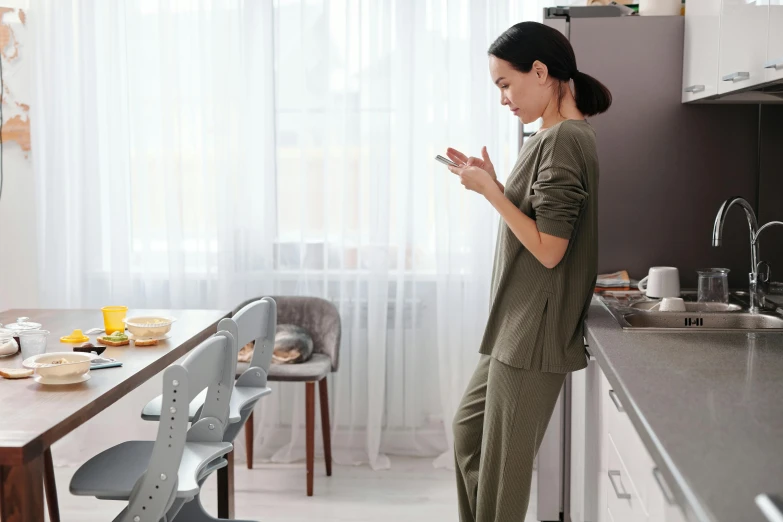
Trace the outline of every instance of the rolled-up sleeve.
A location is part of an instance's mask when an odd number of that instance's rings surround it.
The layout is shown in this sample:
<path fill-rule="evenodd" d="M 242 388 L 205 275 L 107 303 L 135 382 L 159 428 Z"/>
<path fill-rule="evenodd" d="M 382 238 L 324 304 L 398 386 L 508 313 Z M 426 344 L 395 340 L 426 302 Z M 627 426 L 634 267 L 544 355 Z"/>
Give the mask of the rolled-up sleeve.
<path fill-rule="evenodd" d="M 571 239 L 577 221 L 588 194 L 583 185 L 581 176 L 576 165 L 571 165 L 566 162 L 560 166 L 554 157 L 551 164 L 539 172 L 536 180 L 533 184 L 532 207 L 534 211 L 536 224 L 539 232 L 565 239 Z"/>

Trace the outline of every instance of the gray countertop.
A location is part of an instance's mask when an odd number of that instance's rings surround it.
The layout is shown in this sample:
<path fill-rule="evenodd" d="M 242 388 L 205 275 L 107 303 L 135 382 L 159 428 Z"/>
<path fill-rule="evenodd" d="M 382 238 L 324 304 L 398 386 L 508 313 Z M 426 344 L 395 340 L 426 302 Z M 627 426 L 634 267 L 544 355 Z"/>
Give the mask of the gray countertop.
<path fill-rule="evenodd" d="M 743 333 L 660 333 L 623 331 L 603 305 L 595 298 L 590 308 L 587 324 L 589 351 L 595 357 L 621 401 L 650 454 L 692 520 L 726 522 L 767 522 L 753 500 L 758 493 L 769 493 L 783 498 L 783 334 L 760 334 L 754 339 Z"/>

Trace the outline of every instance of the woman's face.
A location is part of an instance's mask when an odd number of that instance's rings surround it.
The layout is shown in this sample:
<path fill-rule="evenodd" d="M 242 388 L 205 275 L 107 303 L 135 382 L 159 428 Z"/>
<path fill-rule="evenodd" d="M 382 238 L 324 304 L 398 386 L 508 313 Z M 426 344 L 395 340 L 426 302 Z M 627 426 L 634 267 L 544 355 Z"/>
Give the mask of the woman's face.
<path fill-rule="evenodd" d="M 530 72 L 523 73 L 513 68 L 510 63 L 490 54 L 489 63 L 491 77 L 496 86 L 501 90 L 501 104 L 507 107 L 525 124 L 534 122 L 541 117 L 552 95 L 552 91 L 549 85 L 546 66 L 539 61 L 535 62 Z"/>

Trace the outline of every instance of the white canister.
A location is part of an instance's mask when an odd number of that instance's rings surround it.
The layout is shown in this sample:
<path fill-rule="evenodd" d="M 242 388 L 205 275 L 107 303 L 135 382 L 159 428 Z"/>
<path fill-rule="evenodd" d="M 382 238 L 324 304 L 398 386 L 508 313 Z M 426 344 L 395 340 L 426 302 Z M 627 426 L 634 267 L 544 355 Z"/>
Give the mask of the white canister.
<path fill-rule="evenodd" d="M 682 4 L 681 0 L 639 0 L 639 14 L 643 16 L 679 16 L 681 13 Z"/>
<path fill-rule="evenodd" d="M 19 351 L 19 347 L 14 338 L 14 334 L 10 330 L 4 329 L 0 329 L 0 357 L 5 357 L 15 355 Z"/>

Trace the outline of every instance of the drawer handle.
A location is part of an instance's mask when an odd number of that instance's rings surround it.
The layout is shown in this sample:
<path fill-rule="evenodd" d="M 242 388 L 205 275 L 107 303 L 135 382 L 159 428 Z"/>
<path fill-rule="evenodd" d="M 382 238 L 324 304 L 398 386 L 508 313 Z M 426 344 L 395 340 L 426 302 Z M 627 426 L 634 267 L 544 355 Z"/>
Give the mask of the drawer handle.
<path fill-rule="evenodd" d="M 693 85 L 689 86 L 684 89 L 684 92 L 689 93 L 697 93 L 705 91 L 706 87 L 704 85 L 696 84 L 698 85 Z"/>
<path fill-rule="evenodd" d="M 658 467 L 653 468 L 653 473 L 654 477 L 664 496 L 669 505 L 676 505 L 676 501 L 671 491 L 661 473 Z"/>
<path fill-rule="evenodd" d="M 774 69 L 776 70 L 783 69 L 783 58 L 776 60 L 772 60 L 765 63 L 764 68 L 769 69 Z"/>
<path fill-rule="evenodd" d="M 737 82 L 746 80 L 750 78 L 750 72 L 736 72 L 723 76 L 722 79 L 724 81 L 728 81 Z"/>
<path fill-rule="evenodd" d="M 619 399 L 614 391 L 610 389 L 608 393 L 618 411 L 618 412 L 623 413 L 625 411 L 620 402 Z"/>
<path fill-rule="evenodd" d="M 760 494 L 755 497 L 755 501 L 757 505 L 769 522 L 783 522 L 783 511 L 780 504 L 777 500 L 766 494 Z"/>
<path fill-rule="evenodd" d="M 618 470 L 609 470 L 608 473 L 609 479 L 615 492 L 618 499 L 631 499 L 631 494 L 627 493 L 623 487 L 623 492 L 620 492 L 620 490 L 615 482 L 614 477 L 620 477 L 622 473 Z"/>

